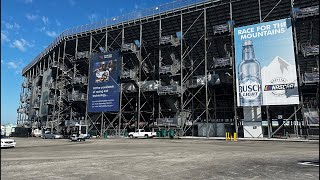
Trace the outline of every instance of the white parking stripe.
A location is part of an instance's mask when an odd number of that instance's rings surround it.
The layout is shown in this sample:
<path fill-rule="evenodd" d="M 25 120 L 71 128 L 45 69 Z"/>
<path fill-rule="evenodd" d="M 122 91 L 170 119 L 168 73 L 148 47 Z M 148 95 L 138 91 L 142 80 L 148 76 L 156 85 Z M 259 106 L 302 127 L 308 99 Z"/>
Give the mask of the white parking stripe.
<path fill-rule="evenodd" d="M 303 165 L 314 166 L 319 167 L 319 164 L 315 164 L 312 162 L 299 162 L 301 163 L 297 163 Z"/>

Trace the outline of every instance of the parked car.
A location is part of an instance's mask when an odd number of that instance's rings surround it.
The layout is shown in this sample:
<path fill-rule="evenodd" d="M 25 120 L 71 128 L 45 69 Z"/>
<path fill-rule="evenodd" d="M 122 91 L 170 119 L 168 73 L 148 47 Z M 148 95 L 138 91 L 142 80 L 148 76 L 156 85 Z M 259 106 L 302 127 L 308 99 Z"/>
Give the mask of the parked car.
<path fill-rule="evenodd" d="M 63 139 L 65 137 L 61 134 L 55 133 L 53 133 L 54 137 L 54 139 Z"/>
<path fill-rule="evenodd" d="M 143 138 L 141 137 L 148 138 L 152 138 L 156 136 L 156 132 L 145 132 L 145 130 L 143 129 L 138 129 L 134 132 L 131 132 L 127 135 L 131 138 Z"/>
<path fill-rule="evenodd" d="M 85 141 L 85 137 L 83 135 L 79 135 L 79 136 L 76 134 L 74 134 L 70 136 L 70 141 Z"/>
<path fill-rule="evenodd" d="M 8 138 L 3 135 L 1 135 L 1 148 L 7 148 L 11 147 L 9 148 L 14 148 L 16 145 L 16 141 L 13 139 Z"/>
<path fill-rule="evenodd" d="M 50 133 L 46 133 L 42 135 L 42 138 L 45 139 L 55 139 L 55 135 L 54 134 L 49 132 Z"/>
<path fill-rule="evenodd" d="M 83 135 L 85 139 L 90 139 L 91 137 L 91 135 L 89 134 L 81 134 Z"/>

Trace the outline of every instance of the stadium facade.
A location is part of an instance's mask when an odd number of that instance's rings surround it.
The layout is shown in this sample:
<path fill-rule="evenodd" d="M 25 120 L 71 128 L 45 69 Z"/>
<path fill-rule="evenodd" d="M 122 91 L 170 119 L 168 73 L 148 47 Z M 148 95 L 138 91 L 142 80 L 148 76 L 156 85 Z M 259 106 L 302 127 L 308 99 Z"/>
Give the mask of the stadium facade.
<path fill-rule="evenodd" d="M 243 122 L 246 116 L 244 108 L 237 106 L 235 54 L 234 45 L 234 28 L 288 18 L 292 22 L 294 48 L 299 95 L 299 103 L 295 105 L 279 105 L 261 106 L 258 111 L 260 122 L 252 128 L 261 128 L 262 133 L 258 137 L 273 137 L 291 135 L 299 136 L 317 134 L 319 128 L 319 1 L 313 0 L 190 0 L 174 2 L 145 10 L 91 24 L 80 26 L 66 30 L 22 70 L 23 79 L 20 104 L 18 111 L 17 125 L 32 128 L 39 128 L 57 131 L 66 135 L 77 132 L 104 135 L 125 135 L 126 132 L 141 128 L 148 130 L 155 129 L 174 129 L 180 136 L 224 136 L 226 132 L 237 132 L 240 137 L 244 136 L 246 129 Z M 119 79 L 114 83 L 119 93 L 116 99 L 117 110 L 105 111 L 93 111 L 88 106 L 88 100 L 91 104 L 91 77 L 96 73 L 89 71 L 94 65 L 94 58 L 107 56 L 111 52 L 119 52 Z"/>

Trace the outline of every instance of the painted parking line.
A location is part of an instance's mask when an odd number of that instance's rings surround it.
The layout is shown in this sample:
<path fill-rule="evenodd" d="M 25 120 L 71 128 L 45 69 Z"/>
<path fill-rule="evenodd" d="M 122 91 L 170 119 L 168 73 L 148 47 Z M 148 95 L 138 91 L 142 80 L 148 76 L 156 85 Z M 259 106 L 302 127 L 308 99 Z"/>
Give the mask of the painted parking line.
<path fill-rule="evenodd" d="M 300 162 L 297 164 L 309 166 L 314 166 L 319 167 L 319 161 L 308 161 L 304 162 Z"/>

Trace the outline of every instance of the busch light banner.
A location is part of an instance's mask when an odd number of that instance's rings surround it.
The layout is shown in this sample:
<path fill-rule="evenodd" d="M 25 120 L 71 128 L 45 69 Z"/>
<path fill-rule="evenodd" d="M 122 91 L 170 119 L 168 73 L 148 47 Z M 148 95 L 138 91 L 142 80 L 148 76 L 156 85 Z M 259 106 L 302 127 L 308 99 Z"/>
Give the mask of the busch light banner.
<path fill-rule="evenodd" d="M 120 81 L 121 60 L 120 51 L 115 51 L 111 52 L 96 54 L 92 55 L 90 59 L 89 85 L 88 100 L 88 112 L 115 112 L 119 111 Z"/>
<path fill-rule="evenodd" d="M 237 105 L 245 107 L 248 106 L 275 105 L 299 104 L 298 87 L 294 51 L 291 19 L 283 19 L 254 25 L 239 27 L 234 29 L 235 50 L 235 55 L 237 94 Z"/>

